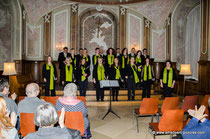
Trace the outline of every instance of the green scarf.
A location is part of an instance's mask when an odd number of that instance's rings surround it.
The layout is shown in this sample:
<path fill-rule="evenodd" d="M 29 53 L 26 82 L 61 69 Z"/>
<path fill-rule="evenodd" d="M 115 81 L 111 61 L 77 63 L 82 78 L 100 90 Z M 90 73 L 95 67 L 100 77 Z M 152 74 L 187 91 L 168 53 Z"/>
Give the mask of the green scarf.
<path fill-rule="evenodd" d="M 139 59 L 136 55 L 136 63 L 141 63 L 141 56 Z"/>
<path fill-rule="evenodd" d="M 81 67 L 82 72 L 81 81 L 83 81 L 87 78 L 86 77 L 82 75 L 85 74 L 85 68 L 86 67 L 82 66 Z"/>
<path fill-rule="evenodd" d="M 104 80 L 105 78 L 104 79 L 104 74 L 105 70 L 103 65 L 102 64 L 100 68 L 99 64 L 98 63 L 98 66 L 97 70 L 98 78 L 99 82 L 100 80 Z"/>
<path fill-rule="evenodd" d="M 172 85 L 173 74 L 173 70 L 171 67 L 169 70 L 168 83 L 168 87 L 171 87 Z M 163 83 L 166 84 L 167 80 L 167 69 L 165 66 L 163 74 Z"/>
<path fill-rule="evenodd" d="M 70 68 L 69 70 L 67 65 L 65 66 L 66 76 L 66 81 L 72 82 L 73 74 L 73 67 L 70 63 Z"/>
<path fill-rule="evenodd" d="M 88 56 L 84 57 L 83 55 L 83 59 L 86 59 L 86 62 L 90 61 L 88 60 Z"/>
<path fill-rule="evenodd" d="M 120 74 L 119 65 L 117 68 L 115 65 L 116 73 L 115 79 L 119 80 L 117 79 L 119 79 L 121 75 Z"/>
<path fill-rule="evenodd" d="M 94 55 L 94 66 L 97 62 L 97 58 L 98 59 L 96 55 Z M 100 55 L 97 56 L 100 58 Z"/>
<path fill-rule="evenodd" d="M 135 82 L 136 83 L 140 82 L 139 81 L 139 80 L 138 76 L 136 72 L 137 68 L 136 65 L 134 65 L 135 69 L 135 71 L 132 65 L 130 65 L 133 71 Z"/>
<path fill-rule="evenodd" d="M 114 59 L 114 55 L 110 56 L 111 55 L 106 56 L 108 57 L 108 64 L 109 66 L 113 65 Z"/>
<path fill-rule="evenodd" d="M 144 73 L 143 80 L 146 81 L 147 81 L 147 68 L 147 67 L 145 63 L 144 69 Z M 152 75 L 151 66 L 149 64 L 149 78 L 148 79 L 152 79 Z"/>
<path fill-rule="evenodd" d="M 51 65 L 50 67 L 47 63 L 46 65 L 46 70 L 50 70 L 50 90 L 53 90 L 54 88 L 54 68 L 52 64 Z"/>
<path fill-rule="evenodd" d="M 124 70 L 125 66 L 125 61 L 124 63 L 125 59 L 123 55 L 122 57 L 122 67 Z M 129 64 L 129 55 L 127 58 L 127 64 Z"/>

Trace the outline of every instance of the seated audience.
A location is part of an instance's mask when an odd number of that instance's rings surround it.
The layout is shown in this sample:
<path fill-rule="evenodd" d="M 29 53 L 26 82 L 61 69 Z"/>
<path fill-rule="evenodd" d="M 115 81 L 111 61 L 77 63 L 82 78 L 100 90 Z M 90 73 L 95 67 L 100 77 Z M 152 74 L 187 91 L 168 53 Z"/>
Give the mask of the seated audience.
<path fill-rule="evenodd" d="M 35 83 L 31 83 L 27 85 L 26 88 L 26 93 L 27 97 L 26 97 L 21 101 L 19 102 L 18 107 L 18 116 L 20 116 L 20 113 L 34 113 L 36 109 L 38 106 L 47 103 L 43 100 L 41 100 L 36 96 L 38 96 L 40 92 L 39 85 Z"/>
<path fill-rule="evenodd" d="M 56 107 L 57 111 L 61 111 L 61 110 L 64 106 L 65 110 L 66 111 L 70 112 L 73 111 L 71 112 L 77 111 L 81 111 L 83 114 L 85 129 L 86 130 L 87 130 L 89 136 L 90 134 L 89 125 L 89 121 L 87 117 L 88 111 L 84 103 L 76 98 L 77 87 L 76 84 L 72 83 L 70 83 L 68 84 L 64 87 L 64 95 L 63 97 L 59 97 L 56 103 Z"/>
<path fill-rule="evenodd" d="M 186 126 L 185 126 L 183 130 L 182 137 L 185 139 L 193 139 L 191 138 L 198 139 L 209 139 L 210 137 L 210 121 L 204 117 L 208 116 L 206 115 L 208 114 L 204 114 L 205 110 L 205 106 L 203 104 L 197 111 L 197 107 L 196 105 L 195 110 L 188 110 L 189 115 L 193 117 Z M 210 100 L 208 101 L 210 102 Z M 210 107 L 210 103 L 209 104 Z"/>
<path fill-rule="evenodd" d="M 64 124 L 65 114 L 65 110 L 63 107 L 61 111 L 61 116 L 59 117 L 58 112 L 57 114 L 55 107 L 52 105 L 47 103 L 37 107 L 36 112 L 35 110 L 34 121 L 35 125 L 39 126 L 39 130 L 34 133 L 31 133 L 26 136 L 25 139 L 76 139 L 71 135 L 73 134 L 72 131 L 74 130 L 67 129 Z M 81 137 L 78 131 L 76 131 L 77 135 L 77 139 L 81 139 Z M 59 122 L 60 127 L 54 127 L 54 126 L 58 121 L 59 118 Z"/>
<path fill-rule="evenodd" d="M 4 78 L 0 80 L 0 96 L 1 96 L 5 99 L 6 103 L 6 105 L 10 113 L 13 112 L 15 112 L 17 115 L 17 105 L 14 100 L 16 99 L 16 94 L 14 93 L 10 96 L 13 98 L 9 98 L 8 95 L 10 94 L 9 89 L 9 82 L 5 79 Z"/>
<path fill-rule="evenodd" d="M 10 139 L 17 139 L 19 138 L 18 135 L 17 131 L 15 127 L 17 120 L 17 115 L 13 112 L 12 111 L 10 118 L 9 116 L 9 112 L 8 112 L 5 99 L 1 96 L 0 97 L 0 114 L 1 112 L 0 117 L 0 138 L 3 139 L 1 138 Z"/>

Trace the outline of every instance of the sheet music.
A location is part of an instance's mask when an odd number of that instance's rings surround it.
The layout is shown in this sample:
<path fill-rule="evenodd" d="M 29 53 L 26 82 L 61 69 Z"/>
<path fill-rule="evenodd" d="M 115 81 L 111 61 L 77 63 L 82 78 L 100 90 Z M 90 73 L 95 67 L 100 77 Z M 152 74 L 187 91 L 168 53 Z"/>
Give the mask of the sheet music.
<path fill-rule="evenodd" d="M 100 82 L 100 88 L 111 87 L 119 87 L 119 84 L 117 80 L 103 80 L 101 81 Z"/>

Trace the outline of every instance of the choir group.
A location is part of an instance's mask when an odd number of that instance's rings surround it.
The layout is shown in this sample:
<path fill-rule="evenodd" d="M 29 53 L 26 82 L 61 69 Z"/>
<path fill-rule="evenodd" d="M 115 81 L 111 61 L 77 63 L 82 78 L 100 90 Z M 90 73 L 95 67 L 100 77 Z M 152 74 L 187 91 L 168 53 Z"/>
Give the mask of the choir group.
<path fill-rule="evenodd" d="M 137 85 L 142 86 L 143 90 L 142 99 L 146 97 L 150 98 L 151 85 L 155 80 L 154 72 L 153 67 L 151 64 L 149 55 L 147 55 L 147 49 L 143 49 L 143 53 L 139 49 L 136 53 L 135 48 L 130 49 L 132 53 L 128 54 L 128 48 L 123 48 L 121 53 L 118 47 L 115 51 L 113 48 L 109 48 L 106 53 L 106 55 L 104 55 L 103 49 L 95 48 L 95 53 L 92 57 L 93 72 L 92 75 L 96 90 L 96 97 L 97 101 L 104 101 L 104 89 L 100 88 L 100 80 L 118 80 L 121 88 L 128 88 L 128 100 L 135 100 L 135 90 Z M 77 56 L 73 47 L 68 54 L 68 48 L 64 46 L 63 52 L 59 53 L 58 60 L 59 64 L 60 76 L 60 86 L 64 86 L 69 83 L 76 83 L 79 87 L 81 97 L 82 96 L 86 96 L 86 91 L 88 83 L 88 77 L 90 76 L 90 72 L 91 60 L 86 48 L 82 49 L 82 48 L 79 49 L 79 53 Z M 43 66 L 42 74 L 45 84 L 45 95 L 49 97 L 49 91 L 51 91 L 51 95 L 55 97 L 55 85 L 57 78 L 57 73 L 55 65 L 52 60 L 51 56 L 47 56 L 46 62 Z M 174 86 L 176 77 L 175 70 L 172 68 L 171 61 L 167 60 L 166 65 L 162 71 L 160 75 L 160 85 L 163 89 L 163 93 L 164 97 L 170 97 Z M 113 95 L 113 100 L 118 101 L 119 88 L 115 88 L 112 93 Z"/>

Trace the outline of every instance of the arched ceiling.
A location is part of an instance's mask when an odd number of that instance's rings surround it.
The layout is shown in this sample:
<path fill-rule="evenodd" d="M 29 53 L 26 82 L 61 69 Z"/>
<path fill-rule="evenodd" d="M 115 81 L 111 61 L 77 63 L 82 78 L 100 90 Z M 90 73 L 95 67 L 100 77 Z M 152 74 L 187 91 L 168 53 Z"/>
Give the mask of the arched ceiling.
<path fill-rule="evenodd" d="M 123 6 L 134 11 L 144 16 L 153 22 L 157 28 L 161 28 L 164 25 L 166 17 L 167 17 L 176 0 L 126 0 L 122 0 L 121 6 L 124 2 L 124 4 L 127 4 Z M 22 1 L 27 12 L 27 15 L 29 19 L 30 24 L 36 24 L 39 19 L 46 14 L 57 8 L 65 5 L 69 5 L 77 2 L 91 2 L 96 4 L 97 3 L 104 3 L 108 4 L 108 3 L 112 4 L 116 4 L 121 0 L 22 0 Z M 113 2 L 115 3 L 110 3 Z M 116 7 L 118 6 L 117 4 Z"/>
<path fill-rule="evenodd" d="M 150 1 L 148 0 L 63 0 L 66 1 L 72 1 L 80 3 L 92 4 L 96 4 L 111 5 L 117 5 L 128 4 L 141 2 L 146 1 Z"/>

